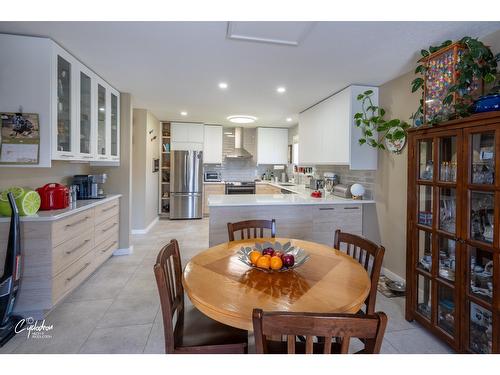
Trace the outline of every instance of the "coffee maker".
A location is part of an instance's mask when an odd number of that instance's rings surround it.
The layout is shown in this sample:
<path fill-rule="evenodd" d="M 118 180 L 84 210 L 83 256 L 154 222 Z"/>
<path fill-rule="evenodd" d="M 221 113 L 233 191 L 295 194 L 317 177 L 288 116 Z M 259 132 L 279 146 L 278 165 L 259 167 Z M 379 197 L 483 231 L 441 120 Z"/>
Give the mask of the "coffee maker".
<path fill-rule="evenodd" d="M 106 182 L 107 176 L 106 174 L 99 174 L 97 175 L 76 175 L 73 177 L 73 181 L 72 185 L 76 186 L 77 200 L 96 199 L 101 199 L 106 197 L 103 191 L 102 185 Z"/>

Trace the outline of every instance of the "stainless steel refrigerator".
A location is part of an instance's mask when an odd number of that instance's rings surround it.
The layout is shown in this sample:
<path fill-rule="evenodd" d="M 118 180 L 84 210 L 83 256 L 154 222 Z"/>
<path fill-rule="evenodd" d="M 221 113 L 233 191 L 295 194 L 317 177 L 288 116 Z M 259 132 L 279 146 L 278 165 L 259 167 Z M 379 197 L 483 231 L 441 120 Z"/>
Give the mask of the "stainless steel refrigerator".
<path fill-rule="evenodd" d="M 202 218 L 203 196 L 202 198 L 203 186 L 203 151 L 183 151 L 177 150 L 172 152 L 171 159 L 171 182 L 170 211 L 170 219 L 191 219 Z"/>

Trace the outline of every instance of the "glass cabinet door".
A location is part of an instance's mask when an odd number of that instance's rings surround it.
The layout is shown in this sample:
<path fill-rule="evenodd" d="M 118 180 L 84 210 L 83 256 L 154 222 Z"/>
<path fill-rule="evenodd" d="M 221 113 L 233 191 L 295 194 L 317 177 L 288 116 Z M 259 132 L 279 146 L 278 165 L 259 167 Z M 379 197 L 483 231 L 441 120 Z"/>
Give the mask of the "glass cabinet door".
<path fill-rule="evenodd" d="M 111 93 L 111 156 L 118 156 L 118 147 L 119 149 L 118 141 L 119 143 L 118 134 L 118 98 L 116 94 Z"/>
<path fill-rule="evenodd" d="M 106 155 L 106 93 L 106 89 L 102 85 L 98 84 L 97 97 L 97 109 L 98 107 L 97 116 L 97 151 L 99 155 Z"/>
<path fill-rule="evenodd" d="M 440 138 L 439 143 L 439 181 L 444 182 L 457 182 L 457 136 L 446 136 Z"/>
<path fill-rule="evenodd" d="M 71 120 L 72 110 L 71 105 L 72 97 L 71 92 L 72 88 L 71 81 L 71 63 L 59 55 L 57 57 L 57 151 L 64 152 L 72 152 L 71 136 L 72 128 Z"/>
<path fill-rule="evenodd" d="M 91 118 L 92 114 L 91 109 L 91 78 L 83 72 L 80 72 L 80 114 L 79 123 L 80 127 L 79 142 L 79 152 L 85 154 L 91 154 Z"/>
<path fill-rule="evenodd" d="M 493 243 L 494 233 L 494 226 L 495 196 L 494 192 L 474 191 L 470 191 L 470 238 L 479 241 L 491 244 Z"/>
<path fill-rule="evenodd" d="M 418 178 L 422 180 L 432 180 L 433 178 L 434 166 L 433 168 L 434 163 L 433 158 L 433 139 L 423 140 L 419 141 L 418 149 L 419 167 L 419 173 Z"/>
<path fill-rule="evenodd" d="M 482 184 L 491 185 L 495 184 L 495 135 L 494 131 L 487 131 L 485 132 L 477 133 L 471 135 L 471 160 L 472 164 L 470 167 L 471 174 L 470 179 L 470 183 L 484 185 Z"/>

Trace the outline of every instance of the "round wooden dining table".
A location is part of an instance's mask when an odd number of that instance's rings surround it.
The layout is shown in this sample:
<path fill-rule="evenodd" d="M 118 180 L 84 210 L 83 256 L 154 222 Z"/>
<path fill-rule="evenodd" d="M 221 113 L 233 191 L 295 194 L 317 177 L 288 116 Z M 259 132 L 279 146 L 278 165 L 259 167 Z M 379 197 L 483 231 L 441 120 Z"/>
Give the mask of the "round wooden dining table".
<path fill-rule="evenodd" d="M 370 291 L 370 280 L 368 274 L 362 265 L 349 256 L 329 246 L 302 240 L 282 238 L 266 238 L 226 242 L 210 248 L 193 257 L 186 266 L 183 275 L 183 286 L 194 306 L 207 316 L 224 324 L 253 332 L 252 319 L 253 308 L 260 308 L 266 311 L 281 311 L 331 313 L 355 313 L 360 309 Z M 310 259 L 299 267 L 285 272 L 268 273 L 249 266 L 238 259 L 237 252 L 241 247 L 254 246 L 256 242 L 276 242 L 283 244 L 290 241 L 292 245 L 302 248 L 310 255 Z"/>

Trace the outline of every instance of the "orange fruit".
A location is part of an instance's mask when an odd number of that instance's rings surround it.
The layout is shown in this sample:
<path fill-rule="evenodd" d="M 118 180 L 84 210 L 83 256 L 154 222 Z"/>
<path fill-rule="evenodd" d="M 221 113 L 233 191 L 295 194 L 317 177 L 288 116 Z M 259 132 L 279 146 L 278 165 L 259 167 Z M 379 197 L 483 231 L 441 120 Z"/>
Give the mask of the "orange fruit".
<path fill-rule="evenodd" d="M 257 261 L 256 266 L 260 268 L 269 269 L 270 267 L 270 257 L 264 256 L 260 256 Z"/>
<path fill-rule="evenodd" d="M 270 265 L 271 269 L 276 270 L 282 269 L 283 263 L 281 258 L 277 256 L 273 256 L 272 258 L 271 256 Z"/>
<path fill-rule="evenodd" d="M 257 261 L 261 256 L 261 253 L 257 251 L 251 251 L 249 255 L 249 259 L 252 264 L 256 265 Z"/>

